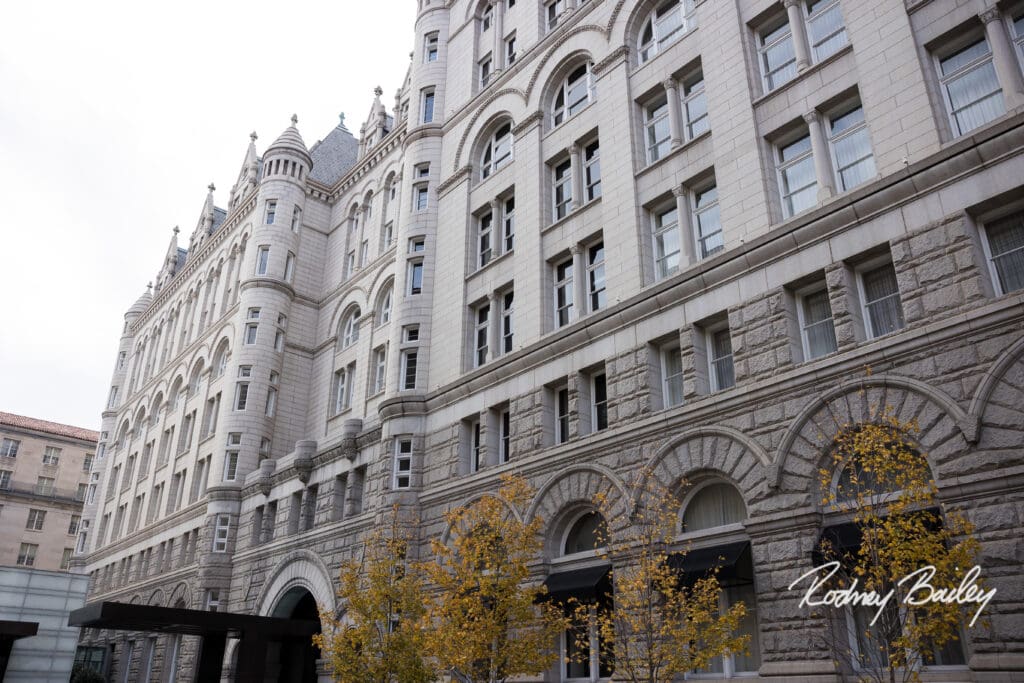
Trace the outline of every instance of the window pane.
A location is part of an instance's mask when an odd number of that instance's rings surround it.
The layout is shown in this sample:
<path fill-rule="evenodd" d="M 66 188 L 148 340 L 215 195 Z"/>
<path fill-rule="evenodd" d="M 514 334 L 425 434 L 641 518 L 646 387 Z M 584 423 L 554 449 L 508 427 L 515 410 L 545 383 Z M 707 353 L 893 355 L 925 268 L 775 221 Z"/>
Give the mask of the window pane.
<path fill-rule="evenodd" d="M 814 56 L 816 62 L 821 60 L 836 52 L 847 43 L 847 39 L 843 19 L 838 2 L 834 3 L 829 7 L 827 2 L 820 2 L 810 8 L 810 16 L 808 20 L 808 32 Z"/>
<path fill-rule="evenodd" d="M 994 222 L 986 228 L 992 260 L 1002 293 L 1007 293 L 1024 288 L 1024 212 L 1020 212 Z"/>
<path fill-rule="evenodd" d="M 894 267 L 890 263 L 881 267 L 863 274 L 863 284 L 865 292 L 866 306 L 870 323 L 871 337 L 881 336 L 902 328 L 905 324 L 901 307 Z"/>
<path fill-rule="evenodd" d="M 809 360 L 834 352 L 837 348 L 834 328 L 827 289 L 803 297 L 803 314 L 805 338 Z"/>
<path fill-rule="evenodd" d="M 683 521 L 684 531 L 691 532 L 744 521 L 747 517 L 745 505 L 741 495 L 732 485 L 723 483 L 714 483 L 703 488 L 695 494 L 685 510 Z"/>

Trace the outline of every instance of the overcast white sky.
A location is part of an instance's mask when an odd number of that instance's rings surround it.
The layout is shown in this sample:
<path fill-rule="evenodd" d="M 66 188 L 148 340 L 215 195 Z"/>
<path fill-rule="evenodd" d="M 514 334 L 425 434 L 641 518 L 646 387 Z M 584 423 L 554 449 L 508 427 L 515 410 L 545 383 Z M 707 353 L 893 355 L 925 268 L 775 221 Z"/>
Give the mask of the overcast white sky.
<path fill-rule="evenodd" d="M 413 43 L 414 0 L 254 1 L 179 1 L 166 5 L 124 0 L 99 0 L 87 3 L 63 0 L 56 2 L 6 2 L 0 32 L 0 280 L 0 410 L 98 430 L 125 310 L 135 301 L 158 270 L 174 225 L 180 225 L 184 247 L 199 217 L 209 182 L 216 183 L 216 205 L 224 206 L 243 159 L 251 131 L 257 131 L 260 154 L 286 128 L 293 113 L 298 114 L 300 131 L 309 147 L 336 126 L 341 111 L 354 135 L 369 112 L 375 85 L 381 85 L 389 112 L 406 72 Z"/>

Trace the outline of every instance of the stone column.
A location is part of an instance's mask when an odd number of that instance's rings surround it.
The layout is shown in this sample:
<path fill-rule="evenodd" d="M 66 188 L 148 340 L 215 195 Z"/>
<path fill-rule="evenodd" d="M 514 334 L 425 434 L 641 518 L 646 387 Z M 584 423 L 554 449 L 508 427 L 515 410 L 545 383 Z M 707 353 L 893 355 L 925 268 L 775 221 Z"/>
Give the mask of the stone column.
<path fill-rule="evenodd" d="M 808 126 L 811 143 L 813 160 L 817 182 L 817 200 L 820 202 L 827 199 L 835 194 L 831 159 L 820 116 L 816 109 L 802 116 Z"/>
<path fill-rule="evenodd" d="M 504 4 L 504 0 L 496 0 L 493 5 L 492 15 L 493 19 L 492 24 L 492 30 L 494 31 L 493 42 L 492 60 L 494 77 L 506 66 L 504 61 L 503 46 L 503 24 Z"/>
<path fill-rule="evenodd" d="M 574 294 L 573 304 L 574 310 L 574 314 L 570 320 L 577 320 L 581 318 L 586 310 L 585 306 L 586 300 L 586 280 L 584 250 L 579 244 L 575 244 L 570 247 L 570 251 L 572 255 L 574 280 L 573 286 Z"/>
<path fill-rule="evenodd" d="M 570 211 L 575 210 L 583 205 L 582 196 L 583 181 L 582 174 L 583 166 L 581 156 L 581 150 L 580 146 L 574 143 L 569 147 L 569 151 L 571 162 L 571 175 L 572 199 L 570 203 Z"/>
<path fill-rule="evenodd" d="M 504 244 L 502 239 L 501 214 L 501 208 L 502 202 L 496 198 L 492 198 L 489 203 L 491 210 L 491 238 L 492 260 L 504 252 L 499 249 L 499 245 L 503 248 Z"/>
<path fill-rule="evenodd" d="M 667 101 L 672 149 L 680 147 L 683 142 L 683 122 L 681 101 L 679 97 L 678 86 L 674 78 L 667 78 L 662 83 L 667 95 Z"/>
<path fill-rule="evenodd" d="M 792 37 L 798 72 L 803 71 L 811 65 L 811 58 L 809 44 L 801 8 L 802 0 L 783 0 L 786 8 Z"/>
<path fill-rule="evenodd" d="M 1002 88 L 1004 100 L 1007 111 L 1012 111 L 1024 104 L 1024 81 L 1018 61 L 997 7 L 991 7 L 978 15 L 985 27 L 985 33 L 993 55 L 993 62 L 998 80 Z"/>
<path fill-rule="evenodd" d="M 682 257 L 680 265 L 680 270 L 695 263 L 699 260 L 696 245 L 695 232 L 689 208 L 688 194 L 683 184 L 673 188 L 672 192 L 675 198 L 677 214 L 677 222 L 681 238 Z"/>

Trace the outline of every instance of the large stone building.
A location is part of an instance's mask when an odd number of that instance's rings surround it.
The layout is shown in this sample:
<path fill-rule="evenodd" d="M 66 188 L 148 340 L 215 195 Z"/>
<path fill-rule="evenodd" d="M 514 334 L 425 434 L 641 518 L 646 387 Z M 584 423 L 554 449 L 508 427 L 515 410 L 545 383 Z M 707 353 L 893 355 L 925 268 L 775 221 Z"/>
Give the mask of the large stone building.
<path fill-rule="evenodd" d="M 338 564 L 395 502 L 417 512 L 422 543 L 445 532 L 442 511 L 496 488 L 499 473 L 519 471 L 538 491 L 526 514 L 543 516 L 547 530 L 536 579 L 594 565 L 594 554 L 571 552 L 593 519 L 589 500 L 600 490 L 627 507 L 643 475 L 673 490 L 684 477 L 692 485 L 678 502 L 693 549 L 733 547 L 734 574 L 748 578 L 722 595 L 748 604 L 751 653 L 723 659 L 711 675 L 791 681 L 837 681 L 834 661 L 818 640 L 825 623 L 809 617 L 787 584 L 813 566 L 812 551 L 823 528 L 847 519 L 822 503 L 817 474 L 836 430 L 880 405 L 916 422 L 945 507 L 962 510 L 977 525 L 985 577 L 998 591 L 984 625 L 967 630 L 962 646 L 936 653 L 924 677 L 944 681 L 1004 681 L 1024 678 L 1022 528 L 1024 486 L 1024 5 L 986 0 L 667 0 L 419 0 L 412 65 L 392 104 L 379 92 L 357 138 L 342 123 L 309 148 L 294 123 L 260 154 L 254 136 L 223 210 L 210 192 L 186 249 L 173 238 L 153 285 L 125 315 L 86 514 L 90 599 L 296 618 L 338 608 L 334 594 Z M 110 648 L 113 670 L 134 680 L 171 680 L 195 671 L 197 643 L 189 636 L 86 629 L 85 642 Z M 271 646 L 267 677 L 314 677 L 311 649 Z M 608 673 L 597 663 L 553 667 L 544 680 L 594 680 Z"/>
<path fill-rule="evenodd" d="M 55 571 L 69 569 L 76 546 L 84 550 L 85 539 L 82 535 L 82 513 L 99 433 L 95 431 L 9 413 L 0 412 L 0 566 L 22 566 Z"/>

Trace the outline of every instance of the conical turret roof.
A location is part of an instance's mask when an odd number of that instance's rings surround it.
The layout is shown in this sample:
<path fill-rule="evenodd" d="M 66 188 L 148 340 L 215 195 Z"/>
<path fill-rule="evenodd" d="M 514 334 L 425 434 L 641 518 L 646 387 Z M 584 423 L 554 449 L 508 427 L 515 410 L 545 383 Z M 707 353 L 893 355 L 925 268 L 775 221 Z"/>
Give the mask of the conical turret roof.
<path fill-rule="evenodd" d="M 275 150 L 287 150 L 299 153 L 311 161 L 308 150 L 296 126 L 298 120 L 296 115 L 292 115 L 292 125 L 288 127 L 266 151 L 265 156 L 270 156 Z"/>
<path fill-rule="evenodd" d="M 125 315 L 136 315 L 140 314 L 146 310 L 153 299 L 151 292 L 152 284 L 148 284 L 146 290 L 127 311 Z"/>

